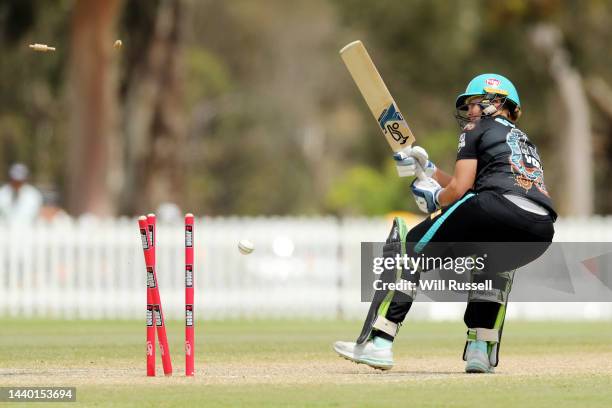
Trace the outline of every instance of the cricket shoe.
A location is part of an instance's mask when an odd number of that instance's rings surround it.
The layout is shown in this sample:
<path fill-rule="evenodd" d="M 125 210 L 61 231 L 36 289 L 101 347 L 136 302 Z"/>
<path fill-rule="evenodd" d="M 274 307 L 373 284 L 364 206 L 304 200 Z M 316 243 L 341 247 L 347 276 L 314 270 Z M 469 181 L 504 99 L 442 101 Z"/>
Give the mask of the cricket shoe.
<path fill-rule="evenodd" d="M 465 369 L 466 373 L 494 373 L 494 368 L 491 364 L 489 359 L 487 342 L 479 340 L 477 341 L 469 341 L 466 352 L 466 367 Z"/>
<path fill-rule="evenodd" d="M 367 342 L 360 344 L 353 342 L 348 342 L 338 341 L 334 343 L 333 348 L 341 357 L 359 364 L 365 364 L 376 369 L 385 370 L 389 370 L 394 366 L 393 355 L 390 342 L 389 342 L 383 346 L 379 345 L 373 340 L 368 340 Z"/>

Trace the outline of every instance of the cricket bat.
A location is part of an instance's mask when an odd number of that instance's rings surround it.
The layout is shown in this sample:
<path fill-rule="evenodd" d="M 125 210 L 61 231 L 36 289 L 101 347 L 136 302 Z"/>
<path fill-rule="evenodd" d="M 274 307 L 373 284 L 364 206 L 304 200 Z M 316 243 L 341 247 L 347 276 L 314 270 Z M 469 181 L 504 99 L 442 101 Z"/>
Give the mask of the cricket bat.
<path fill-rule="evenodd" d="M 408 125 L 368 53 L 361 41 L 353 41 L 340 50 L 340 54 L 347 68 L 365 100 L 374 117 L 377 121 L 382 132 L 393 151 L 397 152 L 412 145 L 415 139 Z"/>

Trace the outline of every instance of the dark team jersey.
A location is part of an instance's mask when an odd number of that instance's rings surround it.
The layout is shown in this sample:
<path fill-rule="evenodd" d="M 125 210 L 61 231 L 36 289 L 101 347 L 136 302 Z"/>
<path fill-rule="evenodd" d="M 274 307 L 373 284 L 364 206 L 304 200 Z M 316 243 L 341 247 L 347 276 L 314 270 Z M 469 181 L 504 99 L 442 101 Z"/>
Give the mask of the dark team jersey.
<path fill-rule="evenodd" d="M 555 220 L 556 214 L 544 181 L 544 173 L 541 161 L 536 148 L 524 132 L 519 129 L 510 121 L 502 117 L 485 117 L 477 122 L 470 122 L 464 128 L 459 140 L 457 160 L 466 159 L 477 159 L 477 174 L 473 189 L 477 192 L 491 190 L 504 194 L 512 194 L 525 197 L 541 205 L 549 210 Z"/>

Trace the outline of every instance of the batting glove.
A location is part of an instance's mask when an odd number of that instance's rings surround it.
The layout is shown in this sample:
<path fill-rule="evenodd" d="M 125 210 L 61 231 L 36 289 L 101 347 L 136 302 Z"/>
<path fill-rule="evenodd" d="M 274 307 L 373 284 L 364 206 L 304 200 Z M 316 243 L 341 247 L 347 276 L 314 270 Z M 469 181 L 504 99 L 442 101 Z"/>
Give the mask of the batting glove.
<path fill-rule="evenodd" d="M 443 188 L 433 179 L 428 177 L 423 179 L 415 179 L 411 185 L 411 189 L 418 207 L 422 211 L 425 213 L 431 214 L 440 208 L 438 197 Z"/>
<path fill-rule="evenodd" d="M 413 147 L 408 147 L 394 154 L 393 158 L 395 161 L 399 177 L 408 177 L 415 176 L 419 170 L 419 165 L 427 177 L 432 177 L 436 170 L 436 167 L 434 163 L 428 160 L 428 155 L 424 148 L 418 146 Z"/>

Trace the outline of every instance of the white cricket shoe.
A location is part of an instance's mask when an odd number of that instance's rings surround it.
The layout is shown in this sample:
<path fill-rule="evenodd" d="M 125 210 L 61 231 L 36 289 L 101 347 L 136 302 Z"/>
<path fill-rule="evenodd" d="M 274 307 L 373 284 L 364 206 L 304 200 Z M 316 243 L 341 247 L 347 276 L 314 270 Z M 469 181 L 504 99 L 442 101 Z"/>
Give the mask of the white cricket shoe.
<path fill-rule="evenodd" d="M 466 354 L 466 367 L 465 369 L 466 373 L 494 373 L 494 368 L 490 362 L 487 350 L 487 342 L 478 340 L 480 341 L 472 341 L 468 343 Z"/>
<path fill-rule="evenodd" d="M 334 343 L 333 348 L 340 356 L 344 358 L 359 364 L 366 364 L 376 369 L 385 370 L 389 370 L 394 366 L 393 355 L 391 347 L 377 347 L 372 340 L 368 340 L 367 342 L 360 344 L 353 342 L 348 342 L 338 341 Z"/>

